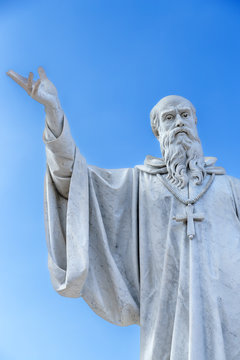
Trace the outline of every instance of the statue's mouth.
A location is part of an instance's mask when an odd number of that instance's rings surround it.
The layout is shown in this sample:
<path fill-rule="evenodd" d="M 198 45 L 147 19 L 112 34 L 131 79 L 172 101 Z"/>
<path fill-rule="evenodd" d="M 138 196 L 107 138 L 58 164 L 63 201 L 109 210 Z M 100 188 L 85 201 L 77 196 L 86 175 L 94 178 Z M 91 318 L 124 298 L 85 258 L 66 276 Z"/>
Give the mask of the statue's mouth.
<path fill-rule="evenodd" d="M 175 136 L 177 136 L 179 134 L 184 134 L 189 135 L 188 131 L 186 130 L 180 129 L 175 132 Z"/>

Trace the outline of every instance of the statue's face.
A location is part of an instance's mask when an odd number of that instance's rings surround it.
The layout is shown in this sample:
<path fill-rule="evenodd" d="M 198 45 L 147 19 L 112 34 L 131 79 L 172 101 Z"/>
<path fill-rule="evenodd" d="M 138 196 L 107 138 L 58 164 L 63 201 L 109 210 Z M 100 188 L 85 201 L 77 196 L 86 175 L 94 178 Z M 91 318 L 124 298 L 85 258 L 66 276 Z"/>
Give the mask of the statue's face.
<path fill-rule="evenodd" d="M 151 112 L 151 121 L 153 132 L 160 142 L 162 154 L 164 158 L 168 172 L 168 177 L 180 187 L 185 187 L 188 182 L 188 173 L 190 170 L 190 176 L 193 176 L 196 184 L 201 184 L 205 175 L 203 154 L 201 145 L 196 126 L 197 120 L 194 107 L 187 99 L 179 96 L 172 95 L 161 99 Z"/>
<path fill-rule="evenodd" d="M 159 141 L 166 135 L 170 133 L 177 139 L 180 141 L 181 138 L 188 137 L 198 137 L 197 132 L 196 121 L 196 117 L 191 106 L 191 103 L 186 99 L 176 96 L 172 96 L 165 98 L 160 101 L 158 109 L 159 127 L 158 131 L 160 136 Z"/>

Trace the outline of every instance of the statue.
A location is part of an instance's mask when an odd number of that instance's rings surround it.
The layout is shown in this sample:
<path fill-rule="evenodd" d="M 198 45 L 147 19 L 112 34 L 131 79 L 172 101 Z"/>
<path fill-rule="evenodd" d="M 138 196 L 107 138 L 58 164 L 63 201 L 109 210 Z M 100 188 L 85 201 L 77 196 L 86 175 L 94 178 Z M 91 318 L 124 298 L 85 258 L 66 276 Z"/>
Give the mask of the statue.
<path fill-rule="evenodd" d="M 166 96 L 154 107 L 150 114 L 152 131 L 160 143 L 163 158 L 147 156 L 144 163 L 132 169 L 107 170 L 87 165 L 71 137 L 68 122 L 59 102 L 56 89 L 48 79 L 43 69 L 39 68 L 40 79 L 34 82 L 32 72 L 27 79 L 9 70 L 8 75 L 27 91 L 30 96 L 45 106 L 46 120 L 44 139 L 46 146 L 47 168 L 45 183 L 45 219 L 51 281 L 55 290 L 61 295 L 71 297 L 82 297 L 97 314 L 112 323 L 122 326 L 137 324 L 141 325 L 141 360 L 240 360 L 240 180 L 226 175 L 223 168 L 215 166 L 216 158 L 204 157 L 196 126 L 197 120 L 195 108 L 188 99 L 178 96 Z"/>

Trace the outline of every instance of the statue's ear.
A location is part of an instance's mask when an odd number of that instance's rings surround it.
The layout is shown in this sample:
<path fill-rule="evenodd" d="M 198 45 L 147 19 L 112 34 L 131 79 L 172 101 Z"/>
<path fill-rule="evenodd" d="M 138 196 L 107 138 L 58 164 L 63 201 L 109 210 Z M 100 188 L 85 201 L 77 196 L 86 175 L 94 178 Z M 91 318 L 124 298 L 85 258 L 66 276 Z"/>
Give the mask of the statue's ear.
<path fill-rule="evenodd" d="M 195 123 L 197 126 L 197 118 L 195 114 Z"/>
<path fill-rule="evenodd" d="M 151 111 L 150 113 L 151 127 L 154 134 L 158 139 L 159 137 L 159 119 L 158 112 L 155 106 Z"/>

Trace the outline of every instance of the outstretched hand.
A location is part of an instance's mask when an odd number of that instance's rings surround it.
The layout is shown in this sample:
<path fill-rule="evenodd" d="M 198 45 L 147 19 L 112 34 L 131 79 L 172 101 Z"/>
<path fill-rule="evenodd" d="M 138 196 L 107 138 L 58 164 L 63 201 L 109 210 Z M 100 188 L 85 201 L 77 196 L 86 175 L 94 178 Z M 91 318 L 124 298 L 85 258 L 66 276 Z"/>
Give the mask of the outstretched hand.
<path fill-rule="evenodd" d="M 12 70 L 8 71 L 7 74 L 10 77 L 24 89 L 28 94 L 30 96 L 34 99 L 48 108 L 54 108 L 56 109 L 60 107 L 57 91 L 56 87 L 53 84 L 47 77 L 43 67 L 38 67 L 39 78 L 37 81 L 33 80 L 33 76 L 34 76 L 32 72 L 30 72 L 28 78 L 22 76 Z"/>

